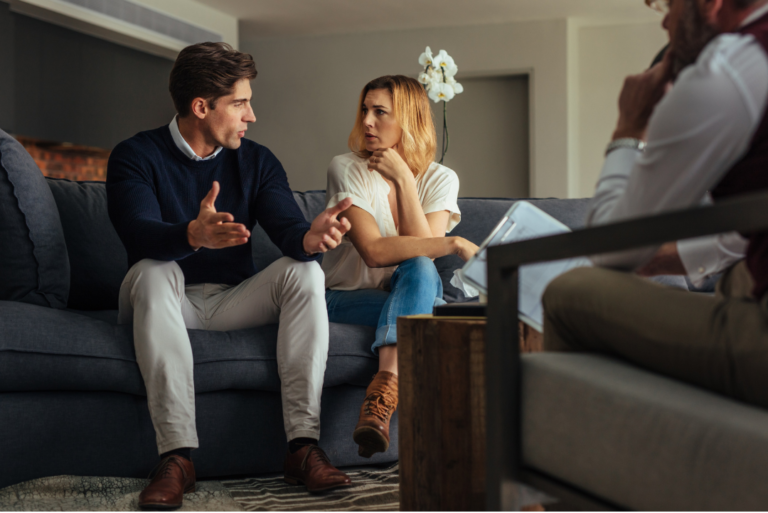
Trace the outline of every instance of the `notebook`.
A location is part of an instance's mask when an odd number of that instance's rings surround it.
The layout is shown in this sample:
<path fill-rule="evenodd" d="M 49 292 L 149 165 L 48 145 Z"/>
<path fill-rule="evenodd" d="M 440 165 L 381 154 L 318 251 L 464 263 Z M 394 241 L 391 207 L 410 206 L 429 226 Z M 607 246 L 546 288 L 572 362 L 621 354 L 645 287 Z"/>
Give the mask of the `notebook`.
<path fill-rule="evenodd" d="M 512 206 L 479 248 L 478 252 L 457 272 L 462 280 L 474 286 L 484 294 L 487 294 L 487 247 L 570 232 L 567 226 L 528 202 L 518 201 Z M 520 267 L 519 278 L 519 319 L 538 331 L 543 333 L 543 310 L 541 302 L 544 291 L 549 283 L 558 276 L 573 268 L 591 266 L 591 261 L 585 257 L 526 265 Z"/>

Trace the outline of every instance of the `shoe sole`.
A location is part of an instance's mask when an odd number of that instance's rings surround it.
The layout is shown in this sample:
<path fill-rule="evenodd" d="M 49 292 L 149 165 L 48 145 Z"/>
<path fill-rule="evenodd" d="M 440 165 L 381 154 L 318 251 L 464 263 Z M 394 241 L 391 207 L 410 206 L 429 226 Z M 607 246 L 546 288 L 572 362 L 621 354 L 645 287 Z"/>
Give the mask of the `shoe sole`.
<path fill-rule="evenodd" d="M 159 503 L 155 503 L 139 504 L 139 509 L 145 511 L 170 511 L 178 509 L 183 505 L 183 500 L 182 503 L 175 504 Z M 195 493 L 196 489 L 196 485 L 194 485 L 184 490 L 184 494 Z"/>
<path fill-rule="evenodd" d="M 311 493 L 323 492 L 337 488 L 351 486 L 353 483 L 340 483 L 338 484 L 331 485 L 327 487 L 311 489 L 307 486 L 307 491 Z M 285 477 L 284 475 L 284 481 L 291 485 L 302 485 L 306 486 L 303 481 L 295 478 Z"/>
<path fill-rule="evenodd" d="M 358 454 L 363 457 L 370 458 L 377 452 L 386 452 L 389 446 L 389 442 L 378 429 L 368 427 L 360 427 L 355 430 L 353 434 L 353 440 L 358 444 L 359 448 Z"/>

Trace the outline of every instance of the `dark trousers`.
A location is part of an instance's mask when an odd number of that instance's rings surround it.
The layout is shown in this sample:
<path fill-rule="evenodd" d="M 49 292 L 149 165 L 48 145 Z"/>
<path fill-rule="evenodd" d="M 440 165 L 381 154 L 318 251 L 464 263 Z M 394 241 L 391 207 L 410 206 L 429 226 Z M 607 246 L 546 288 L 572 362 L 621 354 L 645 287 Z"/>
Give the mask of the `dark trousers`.
<path fill-rule="evenodd" d="M 564 274 L 551 283 L 544 294 L 544 349 L 550 351 L 584 351 L 605 353 L 628 361 L 653 371 L 759 406 L 768 407 L 768 295 L 757 301 L 751 296 L 752 280 L 743 261 L 730 269 L 721 280 L 715 295 L 700 294 L 662 286 L 631 274 L 600 268 L 579 268 Z"/>

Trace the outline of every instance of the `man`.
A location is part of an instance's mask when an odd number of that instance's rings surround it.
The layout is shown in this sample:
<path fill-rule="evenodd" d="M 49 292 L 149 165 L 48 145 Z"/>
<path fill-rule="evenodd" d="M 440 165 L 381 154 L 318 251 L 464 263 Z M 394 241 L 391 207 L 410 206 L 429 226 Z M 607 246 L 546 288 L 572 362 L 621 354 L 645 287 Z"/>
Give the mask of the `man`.
<path fill-rule="evenodd" d="M 319 215 L 310 226 L 295 202 L 280 161 L 265 147 L 243 138 L 248 124 L 257 121 L 251 108 L 251 81 L 257 75 L 253 59 L 223 43 L 202 43 L 182 49 L 171 72 L 169 89 L 178 114 L 168 126 L 140 133 L 116 146 L 109 159 L 107 182 L 109 215 L 127 250 L 130 268 L 120 290 L 119 323 L 133 323 L 136 357 L 144 381 L 161 460 L 153 478 L 138 500 L 142 509 L 173 509 L 181 506 L 184 493 L 195 490 L 195 474 L 190 452 L 199 445 L 196 431 L 193 359 L 187 329 L 235 330 L 278 322 L 277 361 L 281 384 L 283 417 L 289 448 L 285 464 L 285 480 L 318 491 L 351 484 L 349 477 L 333 467 L 318 445 L 321 395 L 328 348 L 328 324 L 324 294 L 324 275 L 316 260 L 319 254 L 335 247 L 350 227 L 349 222 L 336 216 L 350 206 L 349 200 Z M 249 230 L 257 221 L 286 256 L 257 273 L 251 255 Z"/>
<path fill-rule="evenodd" d="M 657 2 L 666 12 L 664 26 L 670 33 L 671 46 L 663 62 L 645 73 L 627 79 L 620 97 L 620 116 L 589 213 L 588 224 L 606 223 L 697 205 L 710 189 L 715 199 L 768 188 L 768 119 L 765 114 L 768 91 L 768 2 L 764 0 L 673 0 Z M 661 373 L 764 407 L 768 406 L 766 390 L 768 372 L 768 233 L 750 234 L 746 259 L 731 267 L 720 282 L 716 296 L 689 294 L 656 285 L 626 273 L 601 268 L 575 270 L 554 280 L 545 293 L 545 349 L 600 351 L 620 356 Z M 627 270 L 642 266 L 656 250 L 648 248 L 593 258 L 600 265 Z"/>
<path fill-rule="evenodd" d="M 637 274 L 648 277 L 662 275 L 686 275 L 693 286 L 700 290 L 711 291 L 713 283 L 718 279 L 719 273 L 745 257 L 747 241 L 737 233 L 731 232 L 723 234 L 667 243 L 660 248 L 652 260 L 637 270 Z M 661 63 L 669 47 L 668 43 L 660 50 L 651 63 L 651 67 Z M 646 4 L 663 13 L 665 9 L 665 4 L 646 0 Z M 708 194 L 704 201 L 708 203 L 711 199 Z"/>

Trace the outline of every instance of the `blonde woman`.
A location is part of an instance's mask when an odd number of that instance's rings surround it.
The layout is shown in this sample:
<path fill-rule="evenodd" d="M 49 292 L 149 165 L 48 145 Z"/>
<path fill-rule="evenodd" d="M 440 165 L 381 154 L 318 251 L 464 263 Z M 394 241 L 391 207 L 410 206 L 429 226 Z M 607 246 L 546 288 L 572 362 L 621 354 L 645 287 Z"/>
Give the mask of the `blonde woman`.
<path fill-rule="evenodd" d="M 328 170 L 327 207 L 333 206 L 346 198 L 353 198 L 352 206 L 341 215 L 350 221 L 352 227 L 339 246 L 325 254 L 322 266 L 326 277 L 326 297 L 330 322 L 368 325 L 376 328 L 372 351 L 379 356 L 379 369 L 368 389 L 353 436 L 361 456 L 368 457 L 389 447 L 389 421 L 397 406 L 397 352 L 396 320 L 398 316 L 431 313 L 434 305 L 443 303 L 441 281 L 432 259 L 455 254 L 467 261 L 478 247 L 462 237 L 445 237 L 461 220 L 457 201 L 459 181 L 454 171 L 434 162 L 436 136 L 428 98 L 422 86 L 416 80 L 403 76 L 384 76 L 369 82 L 362 91 L 355 124 L 349 139 L 350 153 L 334 157 Z"/>

